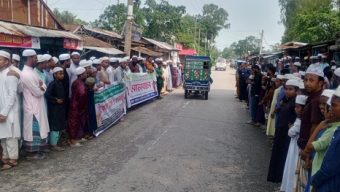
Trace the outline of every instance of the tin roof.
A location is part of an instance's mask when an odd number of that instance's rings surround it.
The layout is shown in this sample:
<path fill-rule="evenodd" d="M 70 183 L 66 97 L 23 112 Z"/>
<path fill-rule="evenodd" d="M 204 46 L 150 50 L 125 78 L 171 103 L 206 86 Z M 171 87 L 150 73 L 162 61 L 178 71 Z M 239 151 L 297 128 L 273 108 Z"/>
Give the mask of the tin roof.
<path fill-rule="evenodd" d="M 88 26 L 82 26 L 84 29 L 92 32 L 107 36 L 115 38 L 122 39 L 123 37 L 119 34 L 113 31 L 110 31 L 102 29 L 96 28 L 92 28 Z"/>
<path fill-rule="evenodd" d="M 2 21 L 0 21 L 0 33 L 17 36 L 25 37 L 29 36 L 36 37 L 41 37 L 62 38 L 67 38 L 72 39 L 81 40 L 79 37 L 74 34 L 70 32 L 59 30 L 55 30 L 30 26 L 29 25 L 25 25 L 13 23 Z"/>
<path fill-rule="evenodd" d="M 178 50 L 176 49 L 171 45 L 165 42 L 161 42 L 156 40 L 143 37 L 143 39 L 144 39 L 150 43 L 153 44 L 162 49 L 169 50 L 167 51 Z"/>

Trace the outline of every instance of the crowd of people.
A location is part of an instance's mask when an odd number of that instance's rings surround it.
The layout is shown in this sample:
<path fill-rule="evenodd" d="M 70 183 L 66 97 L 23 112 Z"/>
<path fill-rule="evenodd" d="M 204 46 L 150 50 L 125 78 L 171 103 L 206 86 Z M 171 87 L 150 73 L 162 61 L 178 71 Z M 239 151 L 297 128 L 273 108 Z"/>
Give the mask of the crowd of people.
<path fill-rule="evenodd" d="M 245 62 L 240 65 L 237 70 L 237 98 L 249 108 L 251 119 L 248 123 L 256 127 L 262 127 L 265 132 L 272 142 L 272 148 L 267 180 L 268 182 L 281 183 L 280 192 L 308 192 L 312 191 L 319 192 L 335 192 L 340 190 L 340 83 L 340 70 L 334 60 L 327 64 L 325 55 L 310 56 L 309 60 L 302 60 L 298 57 L 285 56 L 274 64 L 264 65 L 257 64 L 251 65 Z"/>
<path fill-rule="evenodd" d="M 81 55 L 77 52 L 67 53 L 54 57 L 48 54 L 40 55 L 31 49 L 27 49 L 22 52 L 22 57 L 7 50 L 0 50 L 0 115 L 1 163 L 1 170 L 7 170 L 17 165 L 19 157 L 23 153 L 27 160 L 43 160 L 50 151 L 63 151 L 65 147 L 60 145 L 60 138 L 62 134 L 66 136 L 68 144 L 72 147 L 79 147 L 84 142 L 93 138 L 93 133 L 97 126 L 94 96 L 95 92 L 109 86 L 124 82 L 125 78 L 132 73 L 151 73 L 157 83 L 158 92 L 161 99 L 161 94 L 172 89 L 171 74 L 170 70 L 173 66 L 165 62 L 160 57 L 154 60 L 150 57 L 146 59 L 137 56 L 120 58 L 106 57 L 85 59 L 81 60 Z"/>

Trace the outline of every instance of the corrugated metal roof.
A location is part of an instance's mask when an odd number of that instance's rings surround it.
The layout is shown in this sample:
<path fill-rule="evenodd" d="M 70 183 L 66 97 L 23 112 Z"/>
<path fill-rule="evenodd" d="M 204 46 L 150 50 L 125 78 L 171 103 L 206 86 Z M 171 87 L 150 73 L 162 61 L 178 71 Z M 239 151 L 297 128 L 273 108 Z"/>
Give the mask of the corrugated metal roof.
<path fill-rule="evenodd" d="M 120 55 L 125 54 L 124 52 L 119 50 L 115 48 L 108 48 L 98 47 L 84 46 L 84 49 L 87 49 L 96 51 L 107 54 L 112 55 Z"/>
<path fill-rule="evenodd" d="M 17 24 L 8 22 L 0 21 L 0 33 L 24 37 L 28 36 L 37 37 L 41 37 L 62 38 L 67 38 L 72 39 L 81 40 L 79 37 L 74 34 L 70 32 L 58 30 L 54 30 L 43 28 L 36 27 L 25 25 Z"/>
<path fill-rule="evenodd" d="M 112 48 L 114 47 L 110 44 L 90 36 L 82 35 L 83 36 L 79 36 L 81 37 L 83 42 L 83 46 L 96 47 L 108 48 Z"/>
<path fill-rule="evenodd" d="M 137 52 L 140 52 L 147 55 L 157 57 L 159 57 L 163 55 L 163 53 L 156 52 L 151 50 L 144 47 L 135 47 L 131 49 Z"/>
<path fill-rule="evenodd" d="M 172 50 L 176 50 L 173 46 L 165 42 L 162 42 L 155 40 L 143 37 L 143 39 L 144 39 L 152 44 L 153 44 L 159 47 L 160 48 L 165 49 L 170 51 Z"/>
<path fill-rule="evenodd" d="M 101 29 L 97 28 L 92 28 L 87 26 L 83 26 L 84 29 L 90 31 L 100 34 L 108 36 L 115 38 L 122 39 L 122 36 L 115 32 Z"/>

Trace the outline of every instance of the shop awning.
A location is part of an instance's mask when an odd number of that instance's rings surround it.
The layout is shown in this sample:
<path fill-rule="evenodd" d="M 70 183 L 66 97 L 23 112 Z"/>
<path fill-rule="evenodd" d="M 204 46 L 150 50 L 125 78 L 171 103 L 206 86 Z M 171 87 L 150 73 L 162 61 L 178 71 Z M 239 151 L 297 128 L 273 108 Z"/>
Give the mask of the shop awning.
<path fill-rule="evenodd" d="M 156 52 L 151 50 L 144 47 L 135 47 L 131 49 L 137 52 L 141 52 L 140 53 L 155 57 L 159 57 L 163 55 L 163 53 Z"/>
<path fill-rule="evenodd" d="M 73 49 L 82 50 L 82 45 L 81 38 L 74 34 L 70 32 L 66 31 L 35 27 L 32 26 L 13 23 L 2 21 L 0 21 L 0 46 L 9 47 L 32 48 L 36 49 L 40 49 L 40 38 L 46 37 L 47 38 L 58 38 L 63 39 L 64 43 L 64 48 L 69 49 Z"/>
<path fill-rule="evenodd" d="M 81 40 L 78 36 L 70 32 L 66 31 L 59 30 L 55 30 L 24 25 L 0 21 L 0 33 L 4 34 L 17 36 L 21 37 L 25 37 L 29 36 L 34 37 L 42 37 L 61 38 L 66 38 L 70 39 Z"/>
<path fill-rule="evenodd" d="M 124 52 L 119 50 L 115 48 L 100 47 L 96 47 L 84 46 L 84 50 L 85 49 L 96 51 L 107 54 L 112 55 L 120 55 L 125 54 Z"/>
<path fill-rule="evenodd" d="M 197 55 L 197 51 L 193 49 L 182 49 L 179 53 L 179 55 L 185 55 L 183 56 L 192 55 Z"/>

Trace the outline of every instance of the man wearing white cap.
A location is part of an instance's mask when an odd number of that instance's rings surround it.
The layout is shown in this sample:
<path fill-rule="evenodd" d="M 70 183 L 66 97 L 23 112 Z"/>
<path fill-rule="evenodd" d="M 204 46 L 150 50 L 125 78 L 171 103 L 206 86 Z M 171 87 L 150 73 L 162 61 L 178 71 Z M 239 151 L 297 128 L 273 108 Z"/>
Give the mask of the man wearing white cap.
<path fill-rule="evenodd" d="M 53 76 L 53 72 L 52 72 L 55 67 L 56 67 L 56 63 L 55 62 L 54 57 L 52 57 L 52 56 L 48 54 L 44 54 L 43 57 L 45 57 L 46 61 L 45 60 L 46 64 L 46 68 L 43 70 L 46 77 L 46 84 L 48 87 L 49 83 L 50 83 L 54 80 Z M 57 59 L 56 57 L 55 59 Z"/>
<path fill-rule="evenodd" d="M 299 153 L 299 149 L 297 145 L 297 140 L 299 135 L 301 124 L 301 115 L 307 99 L 307 96 L 303 95 L 297 95 L 295 102 L 295 112 L 297 116 L 297 117 L 294 123 L 289 129 L 288 134 L 290 138 L 290 141 L 289 148 L 285 164 L 284 172 L 280 191 L 291 192 L 296 188 L 296 170 L 298 163 Z"/>
<path fill-rule="evenodd" d="M 101 65 L 101 71 L 98 72 L 100 82 L 104 83 L 106 85 L 110 85 L 111 83 L 109 78 L 109 74 L 107 70 L 109 66 L 109 57 L 102 57 L 101 59 L 100 57 Z"/>
<path fill-rule="evenodd" d="M 71 64 L 69 70 L 68 69 L 70 80 L 70 87 L 69 96 L 71 96 L 71 86 L 73 82 L 77 79 L 77 74 L 76 76 L 75 72 L 77 68 L 78 67 L 79 67 L 80 60 L 80 56 L 79 52 L 75 52 L 77 51 L 71 53 Z"/>
<path fill-rule="evenodd" d="M 107 68 L 106 72 L 108 73 L 108 77 L 111 84 L 115 83 L 116 81 L 114 77 L 115 70 L 118 66 L 118 59 L 113 57 L 112 56 L 109 60 L 109 66 Z"/>
<path fill-rule="evenodd" d="M 51 147 L 52 150 L 59 151 L 63 151 L 64 149 L 58 146 L 58 142 L 62 131 L 66 128 L 67 123 L 65 114 L 66 112 L 66 105 L 65 101 L 69 97 L 65 94 L 65 90 L 63 85 L 64 73 L 64 69 L 60 67 L 55 67 L 52 72 L 54 76 L 54 79 L 48 86 L 45 96 L 47 100 L 48 111 L 48 115 L 49 123 L 51 131 L 50 133 L 49 140 Z"/>
<path fill-rule="evenodd" d="M 133 57 L 132 55 L 131 61 L 129 65 L 129 67 L 131 71 L 131 73 L 141 73 L 142 71 L 141 72 L 141 67 L 138 63 L 138 58 L 135 54 Z"/>
<path fill-rule="evenodd" d="M 16 54 L 12 54 L 12 62 L 11 62 L 13 66 L 17 67 L 18 68 L 19 68 L 20 56 Z"/>
<path fill-rule="evenodd" d="M 60 67 L 63 68 L 64 72 L 64 78 L 62 82 L 65 90 L 65 94 L 69 97 L 70 97 L 70 74 L 71 74 L 69 70 L 70 68 L 71 62 L 71 58 L 69 54 L 61 54 L 60 56 L 59 54 L 59 59 Z M 65 102 L 66 102 L 67 107 L 66 108 L 68 112 L 68 100 L 69 102 L 68 98 Z M 67 115 L 67 112 L 66 113 Z"/>
<path fill-rule="evenodd" d="M 24 50 L 23 55 L 25 62 L 23 70 L 21 74 L 21 78 L 23 87 L 23 93 L 24 101 L 23 106 L 24 110 L 23 115 L 24 113 L 23 131 L 24 147 L 27 152 L 27 159 L 41 159 L 45 157 L 43 153 L 41 153 L 47 149 L 47 139 L 49 131 L 49 127 L 46 108 L 45 105 L 45 99 L 44 95 L 46 90 L 46 86 L 33 69 L 37 62 L 37 56 L 34 50 Z"/>
<path fill-rule="evenodd" d="M 85 83 L 85 81 L 87 77 L 86 69 L 82 67 L 78 67 L 75 72 L 78 77 L 74 82 L 72 85 L 72 93 L 70 103 L 70 108 L 68 120 L 68 126 L 67 130 L 69 135 L 69 142 L 70 146 L 75 147 L 81 146 L 80 142 L 79 142 L 84 136 L 84 129 L 86 129 L 88 125 L 89 116 L 88 113 L 88 97 L 86 88 Z"/>
<path fill-rule="evenodd" d="M 129 60 L 129 59 L 125 57 L 126 58 L 122 58 L 118 61 L 120 62 L 120 66 L 116 68 L 115 73 L 115 80 L 116 78 L 118 82 L 120 82 L 124 81 L 125 77 L 130 74 L 131 74 L 131 71 L 128 66 Z"/>
<path fill-rule="evenodd" d="M 19 106 L 17 94 L 17 89 L 19 81 L 17 77 L 14 72 L 9 69 L 11 56 L 9 52 L 0 49 L 0 90 L 1 88 L 0 97 L 0 135 L 2 150 L 3 148 L 2 159 L 4 164 L 1 168 L 2 170 L 11 168 L 16 165 L 19 156 L 19 152 L 18 141 L 21 137 L 21 133 L 19 117 Z"/>
<path fill-rule="evenodd" d="M 322 120 L 322 114 L 319 107 L 319 103 L 320 97 L 322 93 L 324 84 L 324 76 L 323 69 L 315 65 L 309 67 L 306 72 L 304 80 L 305 89 L 308 94 L 308 97 L 304 111 L 302 115 L 301 130 L 298 142 L 300 149 L 303 150 L 307 143 L 310 136 L 312 129 L 313 131 Z"/>
<path fill-rule="evenodd" d="M 301 67 L 302 66 L 300 62 L 294 62 L 292 66 L 291 67 L 291 73 L 298 73 Z"/>
<path fill-rule="evenodd" d="M 47 77 L 44 71 L 47 67 L 47 65 L 50 59 L 52 59 L 52 57 L 51 56 L 46 54 L 47 55 L 39 55 L 37 56 L 38 60 L 36 67 L 34 68 L 35 72 L 39 75 L 40 79 L 47 85 Z"/>

